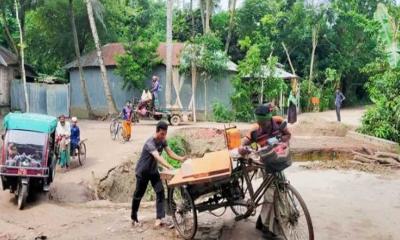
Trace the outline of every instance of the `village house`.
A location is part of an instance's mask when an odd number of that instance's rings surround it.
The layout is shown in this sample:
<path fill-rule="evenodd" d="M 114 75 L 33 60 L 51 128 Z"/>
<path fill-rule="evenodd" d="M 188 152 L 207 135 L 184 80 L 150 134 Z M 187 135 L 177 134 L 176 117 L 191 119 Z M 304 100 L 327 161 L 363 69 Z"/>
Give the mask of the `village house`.
<path fill-rule="evenodd" d="M 166 108 L 167 106 L 165 94 L 167 89 L 171 89 L 171 97 L 169 107 L 180 107 L 184 110 L 191 109 L 192 86 L 190 74 L 179 74 L 180 55 L 184 47 L 184 43 L 174 43 L 172 63 L 173 67 L 173 80 L 170 87 L 166 87 L 166 47 L 165 43 L 161 43 L 157 50 L 158 55 L 162 63 L 154 67 L 152 72 L 147 79 L 142 79 L 150 89 L 152 75 L 158 75 L 161 84 L 160 103 L 161 108 Z M 124 46 L 120 43 L 110 43 L 101 48 L 110 86 L 114 100 L 118 108 L 121 109 L 125 102 L 134 98 L 140 99 L 143 89 L 123 89 L 123 78 L 116 73 L 116 57 L 125 53 Z M 97 52 L 93 51 L 81 57 L 81 59 L 86 83 L 89 94 L 89 100 L 93 110 L 96 115 L 104 115 L 108 112 L 107 105 L 100 73 L 100 69 L 96 53 Z M 236 65 L 232 62 L 228 62 L 228 67 L 226 71 L 218 75 L 212 76 L 210 81 L 207 84 L 207 111 L 211 111 L 213 102 L 218 101 L 230 107 L 230 97 L 233 91 L 231 81 L 236 73 Z M 87 117 L 87 113 L 81 88 L 78 66 L 76 61 L 67 64 L 64 68 L 68 71 L 70 85 L 71 97 L 70 104 L 71 114 L 83 117 Z M 204 115 L 205 104 L 204 97 L 204 82 L 199 75 L 196 87 L 196 109 L 198 119 L 202 119 Z M 179 92 L 179 102 L 176 92 Z"/>

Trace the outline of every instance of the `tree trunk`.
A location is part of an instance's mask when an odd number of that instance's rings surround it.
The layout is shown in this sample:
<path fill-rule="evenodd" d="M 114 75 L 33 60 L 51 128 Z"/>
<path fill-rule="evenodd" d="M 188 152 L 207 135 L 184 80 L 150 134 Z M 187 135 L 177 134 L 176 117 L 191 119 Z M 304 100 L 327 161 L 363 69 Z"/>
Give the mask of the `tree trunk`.
<path fill-rule="evenodd" d="M 292 64 L 290 56 L 285 44 L 283 43 L 285 42 L 282 42 L 282 46 L 283 46 L 285 52 L 288 59 L 289 64 L 291 68 L 292 74 L 296 75 L 294 74 L 296 74 L 295 71 L 295 70 Z"/>
<path fill-rule="evenodd" d="M 28 93 L 27 89 L 26 76 L 24 62 L 24 48 L 22 28 L 21 23 L 19 17 L 19 9 L 17 0 L 15 0 L 16 19 L 18 24 L 19 29 L 20 41 L 20 48 L 21 68 L 21 72 L 23 84 L 25 101 L 26 107 L 26 112 L 30 112 L 30 107 Z"/>
<path fill-rule="evenodd" d="M 236 6 L 236 0 L 229 0 L 230 17 L 228 33 L 225 46 L 225 53 L 228 53 L 230 43 L 233 29 L 233 25 L 235 12 Z"/>
<path fill-rule="evenodd" d="M 199 4 L 201 16 L 203 31 L 204 34 L 206 32 L 205 21 L 205 16 L 204 1 L 209 1 L 207 0 L 199 0 Z"/>
<path fill-rule="evenodd" d="M 190 4 L 191 20 L 192 27 L 191 30 L 191 37 L 194 38 L 195 34 L 195 22 L 194 18 L 193 5 L 193 0 L 190 0 Z"/>
<path fill-rule="evenodd" d="M 308 92 L 310 95 L 311 89 L 311 83 L 313 79 L 313 74 L 314 62 L 315 52 L 318 42 L 317 35 L 318 37 L 318 26 L 314 26 L 312 30 L 312 50 L 311 57 L 310 70 L 309 81 Z"/>
<path fill-rule="evenodd" d="M 264 90 L 264 78 L 261 78 L 261 91 L 259 101 L 260 101 L 259 104 L 263 104 L 264 98 L 263 100 Z"/>
<path fill-rule="evenodd" d="M 208 77 L 207 74 L 204 78 L 204 113 L 205 121 L 207 121 L 207 85 Z"/>
<path fill-rule="evenodd" d="M 171 104 L 171 93 L 172 73 L 172 53 L 173 49 L 172 40 L 172 26 L 173 4 L 173 0 L 167 0 L 167 16 L 166 37 L 166 80 L 165 97 L 166 107 L 169 108 Z"/>
<path fill-rule="evenodd" d="M 206 0 L 206 8 L 205 25 L 205 32 L 206 34 L 209 33 L 210 29 L 210 19 L 211 5 L 210 7 L 211 3 L 211 0 Z"/>
<path fill-rule="evenodd" d="M 196 122 L 197 122 L 196 115 L 196 93 L 195 95 L 196 89 L 196 81 L 197 70 L 196 66 L 194 62 L 192 62 L 191 67 L 192 85 L 192 109 L 193 121 Z"/>
<path fill-rule="evenodd" d="M 88 112 L 88 116 L 90 119 L 94 117 L 90 103 L 86 84 L 84 77 L 83 68 L 82 68 L 80 51 L 77 32 L 76 27 L 74 12 L 73 7 L 73 0 L 69 0 L 69 12 L 71 25 L 73 36 L 75 52 L 76 57 L 79 71 L 80 79 L 81 90 L 84 97 L 85 105 Z"/>
<path fill-rule="evenodd" d="M 95 44 L 96 48 L 96 51 L 100 67 L 101 75 L 103 83 L 104 90 L 107 102 L 109 115 L 110 114 L 114 114 L 118 112 L 117 111 L 115 103 L 113 99 L 112 93 L 109 85 L 109 81 L 108 81 L 106 68 L 104 64 L 98 35 L 93 13 L 93 10 L 91 2 L 93 0 L 85 0 L 86 2 L 87 9 L 90 26 Z"/>

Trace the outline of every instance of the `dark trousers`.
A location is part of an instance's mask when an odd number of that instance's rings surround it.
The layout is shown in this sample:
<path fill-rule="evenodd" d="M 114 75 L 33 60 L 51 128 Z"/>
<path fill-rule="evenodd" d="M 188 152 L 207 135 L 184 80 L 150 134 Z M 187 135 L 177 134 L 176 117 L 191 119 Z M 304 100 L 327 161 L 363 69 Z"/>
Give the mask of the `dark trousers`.
<path fill-rule="evenodd" d="M 141 200 L 146 191 L 148 183 L 150 181 L 154 190 L 156 194 L 156 205 L 157 213 L 156 215 L 157 219 L 161 219 L 165 217 L 164 200 L 165 196 L 162 182 L 158 173 L 154 174 L 146 174 L 142 173 L 141 175 L 136 175 L 136 188 L 133 197 L 132 201 L 132 205 L 131 220 L 138 221 L 137 215 L 139 208 Z"/>
<path fill-rule="evenodd" d="M 341 118 L 340 111 L 341 106 L 340 105 L 336 105 L 336 109 L 337 121 L 340 122 L 341 122 Z"/>

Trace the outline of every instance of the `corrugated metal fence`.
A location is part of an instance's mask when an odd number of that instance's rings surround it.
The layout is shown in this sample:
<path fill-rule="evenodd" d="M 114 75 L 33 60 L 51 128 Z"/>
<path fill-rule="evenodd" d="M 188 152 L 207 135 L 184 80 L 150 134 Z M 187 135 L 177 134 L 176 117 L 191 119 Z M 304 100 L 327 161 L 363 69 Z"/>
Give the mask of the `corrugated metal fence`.
<path fill-rule="evenodd" d="M 69 84 L 60 84 L 54 85 L 38 83 L 27 83 L 28 97 L 29 95 L 30 112 L 46 114 L 54 116 L 59 116 L 63 114 L 69 116 L 69 107 L 70 103 L 69 88 Z M 25 101 L 23 87 L 22 82 L 18 80 L 12 80 L 11 83 L 11 110 L 16 110 L 25 111 Z"/>

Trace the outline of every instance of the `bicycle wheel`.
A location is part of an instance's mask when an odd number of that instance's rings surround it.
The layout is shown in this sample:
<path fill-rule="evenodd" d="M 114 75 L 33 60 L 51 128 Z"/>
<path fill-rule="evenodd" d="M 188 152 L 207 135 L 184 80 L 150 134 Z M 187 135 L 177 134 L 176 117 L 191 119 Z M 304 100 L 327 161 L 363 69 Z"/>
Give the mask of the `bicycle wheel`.
<path fill-rule="evenodd" d="M 168 207 L 171 212 L 175 228 L 183 238 L 188 240 L 193 238 L 197 231 L 197 212 L 195 207 L 194 202 L 187 189 L 183 187 L 177 188 L 168 188 Z"/>
<path fill-rule="evenodd" d="M 82 142 L 79 144 L 78 157 L 78 158 L 80 166 L 83 166 L 84 162 L 85 164 L 86 159 L 86 155 L 87 151 L 86 150 L 86 146 L 84 142 Z"/>
<path fill-rule="evenodd" d="M 244 177 L 240 177 L 238 180 L 239 182 L 239 186 L 242 196 L 241 195 L 242 199 L 241 201 L 244 203 L 248 203 L 246 202 L 251 198 L 250 195 L 247 185 L 246 181 L 245 181 Z M 230 207 L 233 213 L 237 216 L 242 215 L 246 213 L 248 209 L 248 207 L 243 205 L 239 205 L 235 204 L 237 205 L 231 205 Z"/>
<path fill-rule="evenodd" d="M 249 188 L 245 179 L 243 175 L 238 178 L 239 183 L 239 187 L 241 192 L 242 198 L 241 203 L 246 204 L 251 200 L 251 196 Z M 230 207 L 233 213 L 237 216 L 243 215 L 247 212 L 248 208 L 248 206 L 241 205 L 235 204 L 237 205 L 231 205 Z M 251 184 L 255 178 L 256 178 L 259 171 L 262 171 L 260 170 L 254 170 L 256 171 L 248 172 L 250 180 Z M 254 208 L 254 212 L 250 215 L 254 216 L 256 212 Z"/>
<path fill-rule="evenodd" d="M 123 141 L 124 140 L 123 131 L 121 123 L 118 122 L 116 128 L 115 134 L 115 138 L 114 139 L 119 141 Z"/>
<path fill-rule="evenodd" d="M 112 120 L 110 124 L 110 135 L 113 141 L 114 139 L 115 141 L 115 135 L 116 137 L 115 133 L 117 125 L 117 121 L 116 120 Z"/>
<path fill-rule="evenodd" d="M 275 215 L 278 222 L 278 228 L 283 236 L 288 240 L 314 240 L 314 232 L 312 223 L 310 215 L 305 203 L 301 196 L 295 188 L 289 184 L 285 183 L 284 186 L 276 188 L 274 196 L 274 205 Z"/>

